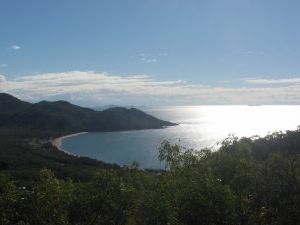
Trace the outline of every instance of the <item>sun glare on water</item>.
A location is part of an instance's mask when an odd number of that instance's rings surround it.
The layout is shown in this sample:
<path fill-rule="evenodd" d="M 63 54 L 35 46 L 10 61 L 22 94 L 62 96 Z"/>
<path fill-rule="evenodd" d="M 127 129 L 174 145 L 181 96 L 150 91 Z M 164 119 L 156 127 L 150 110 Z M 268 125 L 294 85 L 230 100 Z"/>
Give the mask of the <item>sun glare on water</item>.
<path fill-rule="evenodd" d="M 172 107 L 161 109 L 150 110 L 149 112 L 164 119 L 169 118 L 173 118 L 172 122 L 178 122 L 179 126 L 170 128 L 169 131 L 182 140 L 186 140 L 190 145 L 193 141 L 197 147 L 202 147 L 205 145 L 210 145 L 225 138 L 231 134 L 240 137 L 244 136 L 248 137 L 256 135 L 264 136 L 270 133 L 289 130 L 295 130 L 300 123 L 300 106 L 277 106 L 273 105 L 271 106 L 199 106 L 177 107 Z M 201 146 L 195 143 L 202 143 Z"/>

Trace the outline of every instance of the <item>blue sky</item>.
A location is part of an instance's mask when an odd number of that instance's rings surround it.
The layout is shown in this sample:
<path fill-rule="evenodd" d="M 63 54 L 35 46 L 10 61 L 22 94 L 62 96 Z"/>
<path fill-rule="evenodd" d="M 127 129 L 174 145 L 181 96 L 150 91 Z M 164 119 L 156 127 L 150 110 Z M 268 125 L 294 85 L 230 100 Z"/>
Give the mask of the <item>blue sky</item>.
<path fill-rule="evenodd" d="M 78 104 L 89 105 L 118 104 L 125 105 L 129 104 L 158 105 L 171 104 L 175 105 L 200 104 L 300 104 L 300 31 L 299 27 L 300 17 L 300 1 L 294 0 L 120 0 L 103 1 L 98 0 L 0 0 L 0 91 L 8 92 L 29 101 L 65 99 Z"/>

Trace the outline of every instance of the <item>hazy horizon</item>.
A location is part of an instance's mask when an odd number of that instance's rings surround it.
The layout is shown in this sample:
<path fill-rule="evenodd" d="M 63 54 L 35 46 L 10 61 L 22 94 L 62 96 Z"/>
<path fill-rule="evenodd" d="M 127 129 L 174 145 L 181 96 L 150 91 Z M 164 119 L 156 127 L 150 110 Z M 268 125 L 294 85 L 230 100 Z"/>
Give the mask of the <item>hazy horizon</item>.
<path fill-rule="evenodd" d="M 151 109 L 168 108 L 193 107 L 214 106 L 244 106 L 251 107 L 272 106 L 297 106 L 300 104 L 204 104 L 192 105 L 188 104 L 184 105 L 185 104 L 179 105 L 166 105 L 168 104 L 162 105 L 154 105 L 148 104 L 150 105 L 143 104 L 139 105 L 113 104 L 103 104 L 95 105 L 83 104 L 79 104 L 75 102 L 67 100 L 61 99 L 45 100 L 41 99 L 37 100 L 31 100 L 23 99 L 18 96 L 14 95 L 10 93 L 2 92 L 0 92 L 0 94 L 3 93 L 11 95 L 23 101 L 28 102 L 32 104 L 38 103 L 43 101 L 52 102 L 62 101 L 66 101 L 74 105 L 80 106 L 81 107 L 85 107 L 97 110 L 108 109 L 106 108 L 117 107 L 124 107 L 128 108 L 133 107 L 141 109 L 141 110 L 146 109 Z"/>

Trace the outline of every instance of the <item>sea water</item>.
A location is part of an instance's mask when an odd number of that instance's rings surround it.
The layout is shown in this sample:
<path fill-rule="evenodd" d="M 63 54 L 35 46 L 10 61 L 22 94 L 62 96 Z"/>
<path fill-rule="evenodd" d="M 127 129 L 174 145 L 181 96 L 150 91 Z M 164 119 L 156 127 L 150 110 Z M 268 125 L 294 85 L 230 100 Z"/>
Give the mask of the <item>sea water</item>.
<path fill-rule="evenodd" d="M 175 106 L 171 107 L 161 107 L 144 109 L 144 111 L 158 118 L 180 124 L 179 125 L 163 129 L 115 132 L 107 132 L 89 133 L 65 139 L 64 138 L 62 148 L 76 155 L 85 156 L 111 163 L 116 163 L 120 165 L 130 165 L 133 161 L 137 161 L 142 168 L 162 168 L 163 164 L 157 159 L 158 149 L 162 141 L 166 140 L 186 148 L 200 149 L 212 146 L 223 139 L 232 134 L 242 138 L 244 136 L 249 137 L 255 135 L 264 136 L 270 133 L 278 131 L 295 130 L 300 124 L 300 106 Z"/>

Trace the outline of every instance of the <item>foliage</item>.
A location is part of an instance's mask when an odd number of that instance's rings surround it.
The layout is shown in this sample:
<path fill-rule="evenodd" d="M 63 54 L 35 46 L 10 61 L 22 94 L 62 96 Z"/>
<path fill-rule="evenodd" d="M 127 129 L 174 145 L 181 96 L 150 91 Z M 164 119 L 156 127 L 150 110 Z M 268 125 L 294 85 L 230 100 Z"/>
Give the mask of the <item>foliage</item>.
<path fill-rule="evenodd" d="M 49 170 L 41 170 L 38 181 L 34 182 L 32 186 L 24 187 L 21 182 L 12 182 L 16 177 L 8 178 L 9 170 L 4 170 L 0 177 L 0 224 L 73 224 L 82 225 L 87 224 L 154 225 L 207 225 L 238 224 L 247 225 L 258 224 L 285 225 L 300 224 L 300 130 L 283 133 L 276 133 L 263 138 L 242 138 L 230 137 L 224 140 L 217 151 L 206 149 L 199 151 L 181 148 L 164 141 L 159 149 L 159 159 L 165 162 L 167 168 L 164 172 L 147 171 L 139 170 L 136 162 L 125 170 L 110 168 L 98 169 L 90 179 L 72 181 L 66 177 L 59 179 Z"/>

